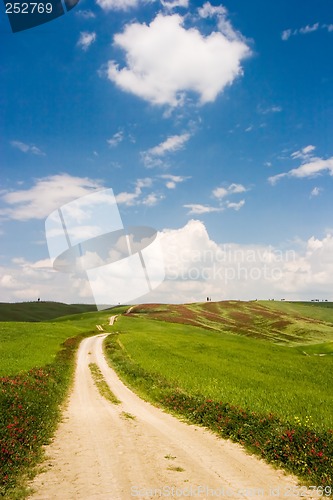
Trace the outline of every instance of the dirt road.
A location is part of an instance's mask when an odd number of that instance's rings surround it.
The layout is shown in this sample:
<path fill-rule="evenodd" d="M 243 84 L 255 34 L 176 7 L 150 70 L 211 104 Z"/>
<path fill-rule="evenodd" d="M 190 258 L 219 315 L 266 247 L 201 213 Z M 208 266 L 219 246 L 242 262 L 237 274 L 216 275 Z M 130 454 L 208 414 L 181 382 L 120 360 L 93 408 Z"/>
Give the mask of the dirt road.
<path fill-rule="evenodd" d="M 296 498 L 296 481 L 273 469 L 258 459 L 248 455 L 238 445 L 219 439 L 204 429 L 186 424 L 143 401 L 122 384 L 113 370 L 109 368 L 103 355 L 102 344 L 105 334 L 85 339 L 81 344 L 78 353 L 75 383 L 64 416 L 53 441 L 47 448 L 47 460 L 43 465 L 44 472 L 40 473 L 32 483 L 33 493 L 29 498 L 35 500 L 66 500 L 83 499 L 128 500 L 132 498 L 199 498 L 203 499 L 220 498 Z M 96 362 L 112 390 L 122 403 L 116 406 L 101 397 L 93 382 L 88 365 Z M 316 498 L 306 493 L 306 498 Z"/>

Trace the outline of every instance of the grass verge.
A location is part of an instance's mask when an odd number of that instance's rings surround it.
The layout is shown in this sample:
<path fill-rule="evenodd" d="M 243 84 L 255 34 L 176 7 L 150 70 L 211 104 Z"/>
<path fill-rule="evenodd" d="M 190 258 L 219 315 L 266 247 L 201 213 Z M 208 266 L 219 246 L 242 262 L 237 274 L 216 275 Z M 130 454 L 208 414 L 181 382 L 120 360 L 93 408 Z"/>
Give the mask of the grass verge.
<path fill-rule="evenodd" d="M 33 468 L 43 457 L 42 446 L 48 443 L 55 430 L 58 421 L 60 417 L 60 405 L 66 396 L 72 377 L 74 365 L 74 355 L 79 344 L 84 335 L 68 339 L 63 343 L 63 347 L 57 354 L 54 362 L 41 368 L 33 368 L 28 371 L 12 376 L 0 377 L 0 405 L 2 410 L 0 416 L 0 496 L 10 499 L 24 498 L 26 494 L 25 481 L 33 476 Z"/>
<path fill-rule="evenodd" d="M 109 401 L 114 404 L 120 404 L 121 402 L 114 394 L 106 382 L 98 366 L 94 363 L 90 363 L 89 366 L 93 379 L 98 390 L 101 395 L 102 396 Z"/>

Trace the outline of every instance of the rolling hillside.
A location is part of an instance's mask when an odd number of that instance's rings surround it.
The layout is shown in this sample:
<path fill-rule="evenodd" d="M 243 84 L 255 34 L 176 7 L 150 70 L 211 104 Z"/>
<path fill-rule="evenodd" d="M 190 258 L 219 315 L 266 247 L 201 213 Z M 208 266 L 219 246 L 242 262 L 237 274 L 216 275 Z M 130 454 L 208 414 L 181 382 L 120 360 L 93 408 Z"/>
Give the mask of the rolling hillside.
<path fill-rule="evenodd" d="M 31 322 L 47 321 L 58 317 L 80 313 L 96 311 L 96 305 L 78 304 L 71 304 L 71 305 L 55 302 L 34 301 L 36 302 L 8 303 L 0 303 L 0 321 Z"/>

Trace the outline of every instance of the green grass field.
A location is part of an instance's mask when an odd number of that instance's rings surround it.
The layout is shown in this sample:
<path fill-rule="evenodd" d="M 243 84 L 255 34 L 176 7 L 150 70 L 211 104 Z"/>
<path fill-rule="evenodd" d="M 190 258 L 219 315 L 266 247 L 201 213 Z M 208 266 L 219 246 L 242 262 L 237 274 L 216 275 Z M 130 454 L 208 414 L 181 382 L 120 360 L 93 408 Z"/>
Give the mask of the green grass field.
<path fill-rule="evenodd" d="M 202 327 L 211 331 L 240 335 L 265 340 L 283 345 L 294 345 L 325 342 L 333 341 L 333 310 L 327 307 L 329 303 L 321 307 L 303 303 L 271 302 L 249 302 L 228 301 L 224 302 L 179 305 L 144 305 L 135 307 L 134 312 L 143 316 L 164 321 Z"/>
<path fill-rule="evenodd" d="M 130 314 L 120 317 L 113 329 L 116 334 L 106 338 L 105 349 L 111 363 L 123 379 L 144 397 L 189 420 L 206 426 L 223 436 L 232 438 L 269 461 L 315 484 L 329 486 L 333 480 L 333 310 L 326 306 L 322 311 L 319 305 L 260 302 L 232 302 L 179 305 L 143 305 L 135 307 Z"/>
<path fill-rule="evenodd" d="M 88 334 L 92 334 L 96 333 L 96 324 L 101 324 L 108 325 L 108 319 L 110 315 L 110 311 L 102 311 L 98 312 L 87 312 L 66 316 L 62 316 L 52 321 L 44 322 L 0 322 L 0 376 L 11 375 L 37 367 L 43 367 L 48 364 L 53 362 L 57 354 L 62 347 L 62 343 L 69 338 L 75 337 L 83 333 Z M 123 311 L 127 308 L 118 308 L 114 311 Z M 65 311 L 60 307 L 56 313 Z"/>
<path fill-rule="evenodd" d="M 54 323 L 30 323 L 2 322 L 0 326 L 0 376 L 11 375 L 37 367 L 41 367 L 53 362 L 57 354 L 61 348 L 61 344 L 70 337 L 75 337 L 81 333 L 78 326 Z"/>
<path fill-rule="evenodd" d="M 56 318 L 60 316 L 77 314 L 84 312 L 91 312 L 96 311 L 96 306 L 92 305 L 78 304 L 71 304 L 71 305 L 55 302 L 45 302 L 43 301 L 39 302 L 35 301 L 35 302 L 9 303 L 0 303 L 0 322 L 5 321 L 5 322 L 14 321 L 18 322 L 45 321 Z"/>
<path fill-rule="evenodd" d="M 131 317 L 120 317 L 115 328 L 120 332 L 119 339 L 125 355 L 131 358 L 139 367 L 152 376 L 158 375 L 173 387 L 179 387 L 189 395 L 199 395 L 216 400 L 220 400 L 256 411 L 266 413 L 273 412 L 282 417 L 292 419 L 297 416 L 304 420 L 307 416 L 311 417 L 316 428 L 333 429 L 333 355 L 316 356 L 317 351 L 326 351 L 326 355 L 333 353 L 332 344 L 327 344 L 294 347 L 277 345 L 263 340 L 186 325 L 149 319 L 138 314 Z M 306 348 L 308 355 L 302 353 Z"/>

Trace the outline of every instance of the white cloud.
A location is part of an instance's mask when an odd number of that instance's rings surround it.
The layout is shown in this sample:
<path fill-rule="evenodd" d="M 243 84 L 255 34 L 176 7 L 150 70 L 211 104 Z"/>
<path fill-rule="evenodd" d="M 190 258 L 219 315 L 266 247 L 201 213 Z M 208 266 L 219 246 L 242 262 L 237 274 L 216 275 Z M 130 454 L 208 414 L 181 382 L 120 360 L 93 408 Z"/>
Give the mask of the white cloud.
<path fill-rule="evenodd" d="M 224 198 L 227 196 L 234 194 L 243 193 L 247 191 L 247 189 L 241 184 L 232 183 L 227 187 L 226 188 L 222 187 L 217 187 L 219 188 L 214 189 L 212 193 L 215 198 L 220 199 Z"/>
<path fill-rule="evenodd" d="M 108 143 L 110 147 L 115 147 L 119 144 L 124 140 L 124 135 L 123 131 L 119 131 L 113 135 L 112 138 L 108 139 L 107 142 Z"/>
<path fill-rule="evenodd" d="M 233 202 L 229 200 L 225 200 L 225 198 L 230 196 L 235 195 L 246 192 L 247 188 L 240 184 L 233 183 L 226 187 L 219 187 L 215 188 L 212 192 L 212 196 L 219 201 L 219 206 L 210 206 L 199 204 L 188 204 L 183 206 L 190 209 L 187 215 L 201 215 L 207 213 L 217 212 L 221 212 L 227 209 L 232 209 L 237 211 L 241 209 L 245 204 L 245 200 L 241 200 L 238 202 Z"/>
<path fill-rule="evenodd" d="M 227 208 L 233 209 L 237 211 L 239 211 L 245 204 L 245 200 L 242 200 L 237 203 L 235 202 L 227 202 Z"/>
<path fill-rule="evenodd" d="M 322 191 L 322 188 L 316 187 L 314 187 L 311 192 L 310 194 L 310 198 L 319 196 Z"/>
<path fill-rule="evenodd" d="M 218 187 L 213 190 L 213 193 L 212 193 L 215 198 L 220 199 L 224 198 L 224 197 L 228 196 L 228 189 L 223 187 Z"/>
<path fill-rule="evenodd" d="M 153 193 L 147 195 L 143 195 L 143 189 L 151 187 L 154 181 L 150 178 L 143 178 L 137 180 L 135 184 L 134 192 L 122 192 L 116 195 L 115 197 L 118 204 L 123 204 L 127 206 L 140 205 L 152 206 L 157 204 L 163 197 Z"/>
<path fill-rule="evenodd" d="M 301 178 L 314 177 L 326 172 L 333 176 L 333 156 L 329 158 L 325 159 L 316 157 L 311 154 L 315 149 L 315 146 L 310 145 L 299 151 L 296 151 L 291 155 L 292 159 L 301 159 L 302 163 L 299 167 L 289 170 L 288 172 L 282 173 L 269 177 L 268 180 L 274 186 L 281 178 L 286 177 L 292 177 Z"/>
<path fill-rule="evenodd" d="M 272 185 L 274 185 L 281 179 L 287 176 L 289 174 L 285 173 L 281 173 L 276 175 L 268 177 L 268 182 Z"/>
<path fill-rule="evenodd" d="M 166 187 L 169 189 L 175 189 L 177 184 L 180 183 L 184 182 L 186 180 L 192 178 L 189 176 L 177 176 L 169 174 L 164 174 L 166 175 L 161 175 L 160 177 L 166 180 Z"/>
<path fill-rule="evenodd" d="M 300 150 L 296 151 L 291 154 L 291 156 L 293 159 L 297 159 L 299 158 L 303 160 L 305 160 L 311 157 L 311 153 L 316 149 L 315 146 L 311 145 L 308 145 Z"/>
<path fill-rule="evenodd" d="M 264 115 L 266 114 L 273 113 L 278 113 L 282 112 L 282 107 L 277 105 L 273 105 L 269 107 L 264 109 L 260 109 L 260 111 L 259 112 Z"/>
<path fill-rule="evenodd" d="M 250 50 L 240 36 L 235 35 L 232 40 L 226 35 L 220 32 L 214 32 L 207 36 L 202 35 L 196 28 L 185 29 L 183 25 L 184 18 L 179 15 L 159 15 L 148 25 L 135 22 L 126 26 L 124 32 L 115 35 L 114 40 L 115 45 L 125 51 L 126 59 L 126 65 L 122 68 L 114 61 L 108 61 L 107 77 L 123 90 L 134 94 L 155 105 L 168 105 L 172 107 L 180 106 L 184 104 L 187 92 L 193 92 L 199 95 L 201 105 L 213 101 L 237 77 L 242 75 L 241 61 L 250 54 Z"/>
<path fill-rule="evenodd" d="M 149 151 L 150 154 L 156 156 L 163 156 L 168 152 L 172 152 L 177 151 L 183 148 L 185 143 L 190 139 L 190 133 L 185 133 L 181 135 L 175 135 L 168 137 L 165 141 L 151 149 Z"/>
<path fill-rule="evenodd" d="M 112 10 L 123 10 L 125 11 L 138 6 L 140 2 L 140 0 L 96 0 L 96 2 L 102 9 L 107 11 Z"/>
<path fill-rule="evenodd" d="M 99 181 L 86 178 L 74 177 L 68 174 L 60 174 L 35 180 L 35 184 L 31 188 L 24 190 L 2 192 L 1 199 L 7 204 L 7 208 L 0 210 L 0 214 L 10 219 L 25 221 L 33 219 L 44 219 L 53 211 L 65 204 L 75 199 L 91 193 L 95 190 L 103 187 Z"/>
<path fill-rule="evenodd" d="M 18 149 L 24 153 L 31 153 L 38 156 L 45 156 L 45 153 L 39 148 L 34 145 L 33 144 L 29 145 L 20 141 L 14 140 L 10 142 L 11 146 L 16 147 L 14 148 Z"/>
<path fill-rule="evenodd" d="M 298 29 L 293 30 L 289 29 L 285 30 L 281 33 L 281 38 L 283 41 L 287 41 L 291 36 L 295 36 L 300 34 L 302 35 L 311 33 L 317 31 L 320 27 L 320 26 L 318 22 L 311 25 L 307 25 Z M 322 25 L 321 27 L 323 28 L 327 27 L 327 25 Z M 330 31 L 329 28 L 328 31 Z"/>
<path fill-rule="evenodd" d="M 136 181 L 136 188 L 140 189 L 150 187 L 152 186 L 153 182 L 152 178 L 146 177 L 148 178 L 141 178 Z"/>
<path fill-rule="evenodd" d="M 219 31 L 230 41 L 240 40 L 244 39 L 240 33 L 234 30 L 230 22 L 227 18 L 228 13 L 226 8 L 222 5 L 214 6 L 208 1 L 202 7 L 198 8 L 198 13 L 200 17 L 204 18 L 208 18 L 217 17 L 217 23 Z"/>
<path fill-rule="evenodd" d="M 288 30 L 284 30 L 281 34 L 281 38 L 283 41 L 287 41 L 290 37 L 291 35 L 292 37 L 292 30 L 290 29 L 286 29 Z"/>
<path fill-rule="evenodd" d="M 122 192 L 116 195 L 115 198 L 117 203 L 119 204 L 123 204 L 128 206 L 132 206 L 136 203 L 138 198 L 141 193 L 141 191 L 134 190 L 136 191 L 132 192 Z"/>
<path fill-rule="evenodd" d="M 91 9 L 88 9 L 84 10 L 80 10 L 76 12 L 76 14 L 78 17 L 82 17 L 84 19 L 92 19 L 96 17 L 95 13 L 90 10 Z"/>
<path fill-rule="evenodd" d="M 94 32 L 81 32 L 80 35 L 79 39 L 77 43 L 77 44 L 82 50 L 87 51 L 92 44 L 96 41 L 96 33 Z"/>
<path fill-rule="evenodd" d="M 204 224 L 197 220 L 191 220 L 183 227 L 177 230 L 165 230 L 160 234 L 166 268 L 166 279 L 154 296 L 146 301 L 167 302 L 181 302 L 204 301 L 206 296 L 211 296 L 213 300 L 234 299 L 248 300 L 252 299 L 285 298 L 292 300 L 310 300 L 314 298 L 332 299 L 333 271 L 333 236 L 328 234 L 322 240 L 312 237 L 293 248 L 289 246 L 287 251 L 270 245 L 244 245 L 226 242 L 222 244 L 218 244 L 210 238 Z"/>
<path fill-rule="evenodd" d="M 319 23 L 316 23 L 312 25 L 308 25 L 299 29 L 299 32 L 302 34 L 307 34 L 318 30 L 319 26 Z"/>
<path fill-rule="evenodd" d="M 208 213 L 216 212 L 220 212 L 224 209 L 220 207 L 215 207 L 199 204 L 187 204 L 182 206 L 186 207 L 184 208 L 188 208 L 190 209 L 188 213 L 188 215 L 200 215 Z"/>
<path fill-rule="evenodd" d="M 216 6 L 212 6 L 210 2 L 207 1 L 202 7 L 198 8 L 198 12 L 200 17 L 205 18 L 222 15 L 226 15 L 227 11 L 225 7 L 221 5 Z"/>
<path fill-rule="evenodd" d="M 333 235 L 329 233 L 321 238 L 310 236 L 307 241 L 296 243 L 287 250 L 269 245 L 245 245 L 227 242 L 218 244 L 211 239 L 204 224 L 197 220 L 190 220 L 185 226 L 178 229 L 165 229 L 159 232 L 165 265 L 166 279 L 160 287 L 135 302 L 160 302 L 170 303 L 204 301 L 208 295 L 214 300 L 238 299 L 243 300 L 277 298 L 285 298 L 290 300 L 333 299 Z M 69 303 L 87 302 L 94 303 L 89 284 L 84 279 L 54 271 L 48 259 L 30 263 L 24 259 L 15 259 L 9 267 L 0 266 L 0 301 L 35 300 L 39 297 L 43 300 L 57 300 Z"/>
<path fill-rule="evenodd" d="M 162 164 L 160 158 L 164 156 L 168 153 L 172 153 L 182 149 L 191 136 L 188 132 L 183 134 L 170 136 L 164 141 L 158 145 L 143 152 L 141 154 L 142 159 L 146 167 L 150 167 L 159 166 Z"/>
<path fill-rule="evenodd" d="M 321 158 L 313 158 L 308 162 L 303 164 L 299 167 L 288 172 L 288 176 L 296 177 L 299 178 L 310 177 L 318 175 L 323 172 L 327 171 L 331 175 L 333 175 L 333 156 L 325 160 Z"/>
<path fill-rule="evenodd" d="M 189 0 L 161 0 L 161 3 L 167 10 L 171 10 L 178 7 L 187 8 L 189 7 Z"/>
<path fill-rule="evenodd" d="M 143 199 L 142 204 L 150 207 L 153 206 L 154 206 L 159 202 L 164 199 L 164 197 L 163 195 L 159 195 L 155 193 L 150 193 L 148 196 Z"/>
<path fill-rule="evenodd" d="M 57 272 L 53 268 L 49 259 L 45 259 L 37 262 L 31 262 L 24 259 L 17 259 L 9 266 L 0 268 L 1 283 L 0 294 L 0 300 L 7 302 L 13 302 L 25 300 L 36 300 L 38 299 L 56 301 L 68 303 L 77 303 L 85 301 L 92 304 L 94 303 L 91 291 L 88 283 L 82 278 Z"/>

